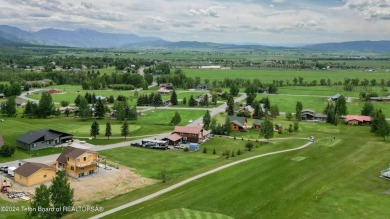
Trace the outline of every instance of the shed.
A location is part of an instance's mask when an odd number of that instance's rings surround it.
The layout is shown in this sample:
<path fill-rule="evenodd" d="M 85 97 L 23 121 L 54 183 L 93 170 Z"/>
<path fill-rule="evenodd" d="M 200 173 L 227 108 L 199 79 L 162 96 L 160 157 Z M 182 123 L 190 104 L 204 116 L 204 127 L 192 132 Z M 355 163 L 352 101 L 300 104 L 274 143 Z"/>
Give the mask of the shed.
<path fill-rule="evenodd" d="M 194 152 L 199 150 L 199 144 L 197 143 L 191 143 L 187 146 L 189 147 L 189 151 Z"/>
<path fill-rule="evenodd" d="M 38 184 L 52 180 L 56 175 L 56 170 L 54 167 L 41 163 L 30 162 L 26 162 L 15 170 L 14 173 L 14 180 L 19 183 L 25 186 L 29 186 Z"/>

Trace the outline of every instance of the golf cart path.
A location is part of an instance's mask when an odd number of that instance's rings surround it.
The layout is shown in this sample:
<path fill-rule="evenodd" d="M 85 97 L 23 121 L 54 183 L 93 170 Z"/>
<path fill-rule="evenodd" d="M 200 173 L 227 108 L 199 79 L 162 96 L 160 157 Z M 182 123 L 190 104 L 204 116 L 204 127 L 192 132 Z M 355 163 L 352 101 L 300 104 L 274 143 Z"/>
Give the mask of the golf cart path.
<path fill-rule="evenodd" d="M 272 155 L 289 152 L 292 151 L 300 150 L 305 148 L 312 144 L 312 141 L 301 146 L 296 148 L 283 150 L 279 151 L 271 152 L 247 158 L 230 163 L 219 167 L 208 171 L 190 178 L 168 187 L 159 191 L 138 199 L 112 209 L 92 217 L 89 219 L 96 219 L 104 217 L 124 209 L 141 203 L 152 199 L 164 194 L 184 185 L 203 177 L 217 172 L 232 166 L 249 161 L 255 159 Z"/>

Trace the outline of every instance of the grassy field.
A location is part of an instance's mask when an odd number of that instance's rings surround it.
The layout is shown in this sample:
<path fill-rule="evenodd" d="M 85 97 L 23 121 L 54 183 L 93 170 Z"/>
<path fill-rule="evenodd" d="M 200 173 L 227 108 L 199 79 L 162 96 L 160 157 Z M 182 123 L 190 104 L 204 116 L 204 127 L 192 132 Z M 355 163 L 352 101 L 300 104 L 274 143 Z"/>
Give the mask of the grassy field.
<path fill-rule="evenodd" d="M 36 119 L 18 118 L 0 117 L 6 121 L 1 123 L 0 131 L 6 143 L 12 145 L 16 144 L 15 139 L 19 136 L 31 130 L 46 129 L 52 129 L 69 133 L 75 135 L 76 137 L 89 138 L 90 136 L 90 129 L 93 119 L 86 120 L 76 119 L 72 117 L 66 117 L 63 116 L 46 119 Z M 169 124 L 175 112 L 174 110 L 158 110 L 149 111 L 142 116 L 136 121 L 130 122 L 129 127 L 130 132 L 128 138 L 135 136 L 140 136 L 164 133 L 169 132 L 173 130 L 173 126 Z M 107 120 L 101 119 L 103 120 L 98 120 L 100 127 L 100 134 L 96 137 L 104 139 L 96 140 L 89 140 L 89 142 L 96 145 L 117 143 L 125 140 L 120 135 L 120 129 L 123 124 L 116 120 L 110 120 L 112 131 L 112 138 L 121 138 L 123 139 L 117 139 L 105 140 L 104 131 L 105 133 L 105 124 Z M 182 118 L 180 125 L 187 125 L 189 120 L 194 120 L 204 115 L 205 111 L 195 111 L 177 110 Z M 19 150 L 11 157 L 0 157 L 0 162 L 5 162 L 10 160 L 21 159 L 29 157 L 30 156 L 29 151 Z M 42 151 L 40 150 L 36 153 L 45 153 L 40 156 L 48 154 L 57 153 L 59 151 Z"/>
<path fill-rule="evenodd" d="M 390 73 L 385 71 L 381 72 L 367 72 L 360 70 L 351 71 L 331 70 L 322 71 L 320 70 L 239 70 L 233 69 L 229 70 L 211 69 L 185 69 L 184 71 L 188 77 L 200 77 L 202 81 L 208 78 L 210 81 L 215 80 L 221 81 L 225 78 L 233 78 L 258 79 L 264 83 L 269 83 L 275 80 L 282 80 L 284 81 L 289 80 L 291 84 L 295 76 L 296 77 L 303 77 L 305 82 L 310 82 L 316 79 L 318 83 L 320 79 L 329 79 L 333 82 L 344 81 L 344 78 L 350 78 L 369 79 L 367 80 L 375 79 L 379 82 L 382 78 L 386 80 L 390 79 Z"/>
<path fill-rule="evenodd" d="M 201 212 L 208 212 L 226 215 L 235 218 L 360 218 L 365 217 L 386 218 L 390 212 L 388 206 L 390 202 L 388 196 L 389 182 L 378 177 L 380 170 L 387 168 L 390 145 L 388 141 L 384 142 L 379 138 L 369 134 L 369 127 L 353 127 L 342 125 L 337 127 L 321 123 L 301 123 L 301 133 L 304 135 L 316 132 L 317 143 L 303 150 L 261 158 L 232 167 L 200 179 L 150 201 L 131 207 L 109 216 L 106 218 L 154 218 L 168 211 L 176 212 L 180 209 L 188 209 Z"/>
<path fill-rule="evenodd" d="M 307 87 L 301 86 L 291 86 L 287 87 L 279 87 L 278 89 L 278 93 L 281 94 L 303 95 L 329 96 L 332 96 L 338 93 L 339 93 L 347 97 L 359 97 L 359 92 L 363 91 L 367 92 L 366 90 L 363 90 L 359 88 L 358 87 L 356 91 L 345 91 L 343 90 L 343 86 L 314 86 Z M 370 92 L 374 92 L 378 94 L 380 96 L 387 96 L 389 92 L 383 92 L 380 87 L 370 87 L 368 92 Z"/>

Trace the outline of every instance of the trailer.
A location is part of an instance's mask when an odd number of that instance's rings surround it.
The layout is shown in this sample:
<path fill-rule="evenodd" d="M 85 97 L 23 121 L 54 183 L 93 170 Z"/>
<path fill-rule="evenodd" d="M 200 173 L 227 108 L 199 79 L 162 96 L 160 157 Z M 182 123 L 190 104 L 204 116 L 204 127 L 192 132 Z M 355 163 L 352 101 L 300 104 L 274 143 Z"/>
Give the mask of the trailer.
<path fill-rule="evenodd" d="M 8 170 L 8 175 L 12 176 L 13 178 L 14 174 L 14 170 L 18 168 L 16 167 L 9 167 Z"/>
<path fill-rule="evenodd" d="M 167 141 L 155 140 L 147 139 L 143 139 L 142 142 L 142 146 L 146 148 L 157 149 L 164 149 L 162 150 L 168 149 L 168 143 Z"/>

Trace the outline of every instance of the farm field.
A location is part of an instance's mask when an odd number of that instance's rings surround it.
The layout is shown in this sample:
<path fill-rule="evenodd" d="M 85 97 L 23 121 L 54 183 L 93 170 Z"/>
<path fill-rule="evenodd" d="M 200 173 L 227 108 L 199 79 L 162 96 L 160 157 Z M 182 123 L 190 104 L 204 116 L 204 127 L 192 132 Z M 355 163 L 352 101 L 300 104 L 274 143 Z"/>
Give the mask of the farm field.
<path fill-rule="evenodd" d="M 374 92 L 378 94 L 380 96 L 387 96 L 389 92 L 385 92 L 379 87 L 369 87 L 368 91 L 359 88 L 358 87 L 356 91 L 345 91 L 343 90 L 343 86 L 334 86 L 334 85 L 330 87 L 326 86 L 312 86 L 308 87 L 304 86 L 293 86 L 279 87 L 278 89 L 278 93 L 280 94 L 297 95 L 304 95 L 323 96 L 327 96 L 329 97 L 339 93 L 347 97 L 354 97 L 359 98 L 359 95 L 361 91 L 368 92 Z"/>
<path fill-rule="evenodd" d="M 200 77 L 202 81 L 209 79 L 210 81 L 215 80 L 221 81 L 225 78 L 237 78 L 253 80 L 254 79 L 258 79 L 264 83 L 269 83 L 274 81 L 272 80 L 282 80 L 284 81 L 289 80 L 291 84 L 295 76 L 296 77 L 303 77 L 305 82 L 310 82 L 316 79 L 318 83 L 320 79 L 329 79 L 333 82 L 344 81 L 345 78 L 350 78 L 369 79 L 367 80 L 375 79 L 379 82 L 381 79 L 390 80 L 390 72 L 383 71 L 373 72 L 367 72 L 360 70 L 349 71 L 343 70 L 274 70 L 241 70 L 233 69 L 229 70 L 213 69 L 184 69 L 184 72 L 187 76 L 195 78 L 196 77 Z"/>
<path fill-rule="evenodd" d="M 370 134 L 369 127 L 333 126 L 321 123 L 301 123 L 302 129 L 306 135 L 306 130 L 323 133 L 316 136 L 316 143 L 303 150 L 256 159 L 224 170 L 202 178 L 152 200 L 126 209 L 108 216 L 118 218 L 145 218 L 154 217 L 168 211 L 177 211 L 177 209 L 185 209 L 222 214 L 234 218 L 350 218 L 375 216 L 377 218 L 386 218 L 390 211 L 387 207 L 390 203 L 387 197 L 389 188 L 387 181 L 378 177 L 380 170 L 387 168 L 388 159 L 387 152 L 390 148 L 388 142 Z"/>

